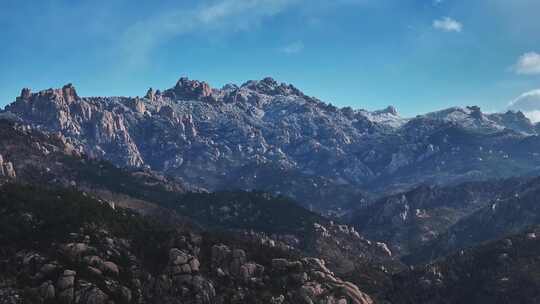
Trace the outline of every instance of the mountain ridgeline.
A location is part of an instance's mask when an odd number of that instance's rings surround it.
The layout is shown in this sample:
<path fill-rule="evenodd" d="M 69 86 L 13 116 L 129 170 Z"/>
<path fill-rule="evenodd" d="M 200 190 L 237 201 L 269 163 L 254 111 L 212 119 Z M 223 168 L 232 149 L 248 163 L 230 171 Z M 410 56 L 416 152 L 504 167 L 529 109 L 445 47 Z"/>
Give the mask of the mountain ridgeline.
<path fill-rule="evenodd" d="M 422 182 L 445 184 L 471 180 L 498 178 L 526 174 L 539 165 L 537 128 L 520 111 L 501 114 L 484 114 L 478 107 L 453 108 L 408 119 L 402 118 L 393 107 L 374 112 L 335 107 L 308 96 L 292 85 L 280 84 L 271 78 L 213 89 L 207 83 L 181 78 L 173 88 L 161 91 L 150 89 L 144 97 L 80 97 L 72 85 L 32 93 L 30 89 L 23 89 L 21 95 L 5 108 L 3 115 L 43 131 L 62 134 L 77 151 L 91 157 L 106 159 L 118 166 L 148 168 L 170 176 L 181 178 L 188 183 L 208 190 L 255 189 L 288 196 L 315 210 L 322 211 L 337 211 L 349 208 L 352 201 L 357 204 L 369 200 L 369 192 L 379 195 L 388 191 L 404 190 Z"/>

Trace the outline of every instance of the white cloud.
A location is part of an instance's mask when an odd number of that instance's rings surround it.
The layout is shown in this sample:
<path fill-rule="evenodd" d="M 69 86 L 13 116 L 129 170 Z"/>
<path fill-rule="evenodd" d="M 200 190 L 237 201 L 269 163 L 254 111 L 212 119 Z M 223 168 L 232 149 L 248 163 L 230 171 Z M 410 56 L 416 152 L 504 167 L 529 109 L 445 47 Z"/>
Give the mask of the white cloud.
<path fill-rule="evenodd" d="M 524 114 L 531 122 L 536 123 L 540 122 L 540 110 L 536 110 L 532 111 L 524 112 Z"/>
<path fill-rule="evenodd" d="M 535 74 L 540 74 L 540 54 L 535 52 L 529 52 L 522 55 L 514 66 L 514 71 L 519 74 L 526 74 L 530 75 Z"/>
<path fill-rule="evenodd" d="M 509 103 L 508 110 L 521 111 L 533 122 L 540 122 L 540 89 L 534 90 L 524 93 Z"/>
<path fill-rule="evenodd" d="M 461 32 L 463 28 L 463 25 L 459 22 L 449 17 L 443 17 L 445 18 L 434 20 L 433 23 L 433 27 L 436 29 L 441 30 L 447 32 Z"/>
<path fill-rule="evenodd" d="M 300 0 L 217 0 L 215 1 L 200 1 L 204 3 L 195 8 L 162 12 L 146 20 L 139 21 L 128 28 L 121 38 L 120 47 L 124 58 L 131 64 L 140 64 L 146 62 L 152 50 L 161 44 L 179 36 L 196 33 L 211 36 L 217 33 L 225 34 L 252 29 L 265 19 L 276 15 Z"/>
<path fill-rule="evenodd" d="M 302 41 L 296 41 L 280 48 L 279 51 L 285 54 L 291 55 L 294 54 L 301 52 L 304 48 L 304 45 Z"/>

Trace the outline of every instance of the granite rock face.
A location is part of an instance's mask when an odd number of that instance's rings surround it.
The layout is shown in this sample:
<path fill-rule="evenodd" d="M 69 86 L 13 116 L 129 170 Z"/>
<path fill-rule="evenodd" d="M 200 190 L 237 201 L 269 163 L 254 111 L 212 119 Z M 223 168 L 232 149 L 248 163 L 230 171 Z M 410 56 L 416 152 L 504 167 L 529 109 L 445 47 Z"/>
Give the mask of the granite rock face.
<path fill-rule="evenodd" d="M 16 172 L 12 163 L 13 162 L 5 161 L 2 155 L 0 153 L 0 177 L 4 177 L 12 179 L 16 178 Z"/>
<path fill-rule="evenodd" d="M 314 209 L 338 211 L 348 203 L 363 201 L 363 189 L 378 192 L 388 189 L 406 188 L 418 183 L 445 183 L 524 173 L 524 168 L 540 165 L 540 160 L 533 153 L 534 147 L 540 143 L 536 135 L 536 126 L 520 113 L 485 114 L 477 107 L 453 108 L 408 119 L 401 118 L 393 107 L 374 112 L 335 107 L 308 96 L 292 85 L 279 83 L 271 78 L 215 89 L 204 82 L 181 78 L 173 88 L 162 91 L 150 89 L 143 98 L 115 97 L 79 97 L 72 85 L 33 93 L 25 88 L 16 100 L 6 107 L 3 117 L 15 117 L 23 123 L 48 132 L 61 133 L 75 148 L 92 157 L 103 158 L 121 166 L 150 168 L 211 190 L 237 188 L 263 190 L 287 195 Z M 329 200 L 337 206 L 329 206 Z"/>
<path fill-rule="evenodd" d="M 164 91 L 163 95 L 173 100 L 208 100 L 206 101 L 216 100 L 212 97 L 213 91 L 211 87 L 210 87 L 208 83 L 195 80 L 190 80 L 185 77 L 181 77 L 177 83 L 174 88 Z"/>
<path fill-rule="evenodd" d="M 64 187 L 75 187 L 89 191 L 99 189 L 104 191 L 129 194 L 134 190 L 121 189 L 118 185 L 122 184 L 121 180 L 128 183 L 137 183 L 136 188 L 140 190 L 151 188 L 160 189 L 167 192 L 182 193 L 188 189 L 197 192 L 198 190 L 187 185 L 180 179 L 171 178 L 144 168 L 139 168 L 131 170 L 118 168 L 107 162 L 97 159 L 86 158 L 84 153 L 69 142 L 70 140 L 59 133 L 44 133 L 25 125 L 4 120 L 0 120 L 0 184 L 8 182 L 30 183 L 43 185 L 45 184 Z M 114 178 L 102 178 L 105 176 L 114 176 Z"/>

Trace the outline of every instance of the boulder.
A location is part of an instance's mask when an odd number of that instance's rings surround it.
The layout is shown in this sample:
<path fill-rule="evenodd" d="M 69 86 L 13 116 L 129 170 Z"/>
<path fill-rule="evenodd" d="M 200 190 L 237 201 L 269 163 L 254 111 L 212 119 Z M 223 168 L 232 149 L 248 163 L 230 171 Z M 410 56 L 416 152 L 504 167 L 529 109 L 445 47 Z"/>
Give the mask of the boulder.
<path fill-rule="evenodd" d="M 112 276 L 118 276 L 119 274 L 119 270 L 118 266 L 114 263 L 110 261 L 105 261 L 107 262 L 103 262 L 101 270 L 106 274 Z"/>
<path fill-rule="evenodd" d="M 76 272 L 71 270 L 65 270 L 58 280 L 56 284 L 56 289 L 58 290 L 57 297 L 58 303 L 65 304 L 69 304 L 73 303 L 74 297 L 74 284 L 75 280 Z"/>
<path fill-rule="evenodd" d="M 76 272 L 71 270 L 65 270 L 58 280 L 56 286 L 59 290 L 63 290 L 74 287 L 73 286 L 75 281 L 75 278 Z"/>
<path fill-rule="evenodd" d="M 190 262 L 189 264 L 191 268 L 191 271 L 194 272 L 198 272 L 200 268 L 200 263 L 198 259 L 197 258 L 193 258 Z"/>
<path fill-rule="evenodd" d="M 14 166 L 12 162 L 3 162 L 3 165 L 1 169 L 0 170 L 0 174 L 9 178 L 16 178 L 16 172 Z"/>
<path fill-rule="evenodd" d="M 169 263 L 173 265 L 180 265 L 188 263 L 189 259 L 189 255 L 186 253 L 176 248 L 172 248 L 169 252 Z"/>
<path fill-rule="evenodd" d="M 103 291 L 96 287 L 91 287 L 82 293 L 78 302 L 78 303 L 83 304 L 106 304 L 109 298 Z"/>
<path fill-rule="evenodd" d="M 55 288 L 51 281 L 47 281 L 40 285 L 39 289 L 39 293 L 42 298 L 47 301 L 47 300 L 51 300 L 55 298 Z"/>
<path fill-rule="evenodd" d="M 84 243 L 70 243 L 63 246 L 62 250 L 65 256 L 73 262 L 77 261 L 78 259 L 82 258 L 89 249 L 88 245 Z"/>

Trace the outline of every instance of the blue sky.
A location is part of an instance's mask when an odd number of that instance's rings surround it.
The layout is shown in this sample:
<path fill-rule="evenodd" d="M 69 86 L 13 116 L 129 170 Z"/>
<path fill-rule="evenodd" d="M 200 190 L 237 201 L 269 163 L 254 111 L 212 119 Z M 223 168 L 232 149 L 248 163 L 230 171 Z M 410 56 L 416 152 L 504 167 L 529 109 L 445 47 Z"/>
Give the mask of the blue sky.
<path fill-rule="evenodd" d="M 215 86 L 272 76 L 279 81 L 292 83 L 307 93 L 339 106 L 349 106 L 374 110 L 393 104 L 406 117 L 455 105 L 478 105 L 487 111 L 502 111 L 521 94 L 527 94 L 529 105 L 531 93 L 538 92 L 537 100 L 540 105 L 540 0 L 239 0 L 184 0 L 145 1 L 125 0 L 42 0 L 38 1 L 0 0 L 0 106 L 14 100 L 23 86 L 36 90 L 57 87 L 69 82 L 75 85 L 82 96 L 126 95 L 131 96 L 143 95 L 148 87 L 163 89 L 173 86 L 180 76 L 204 80 Z M 519 102 L 512 107 L 519 109 Z"/>

